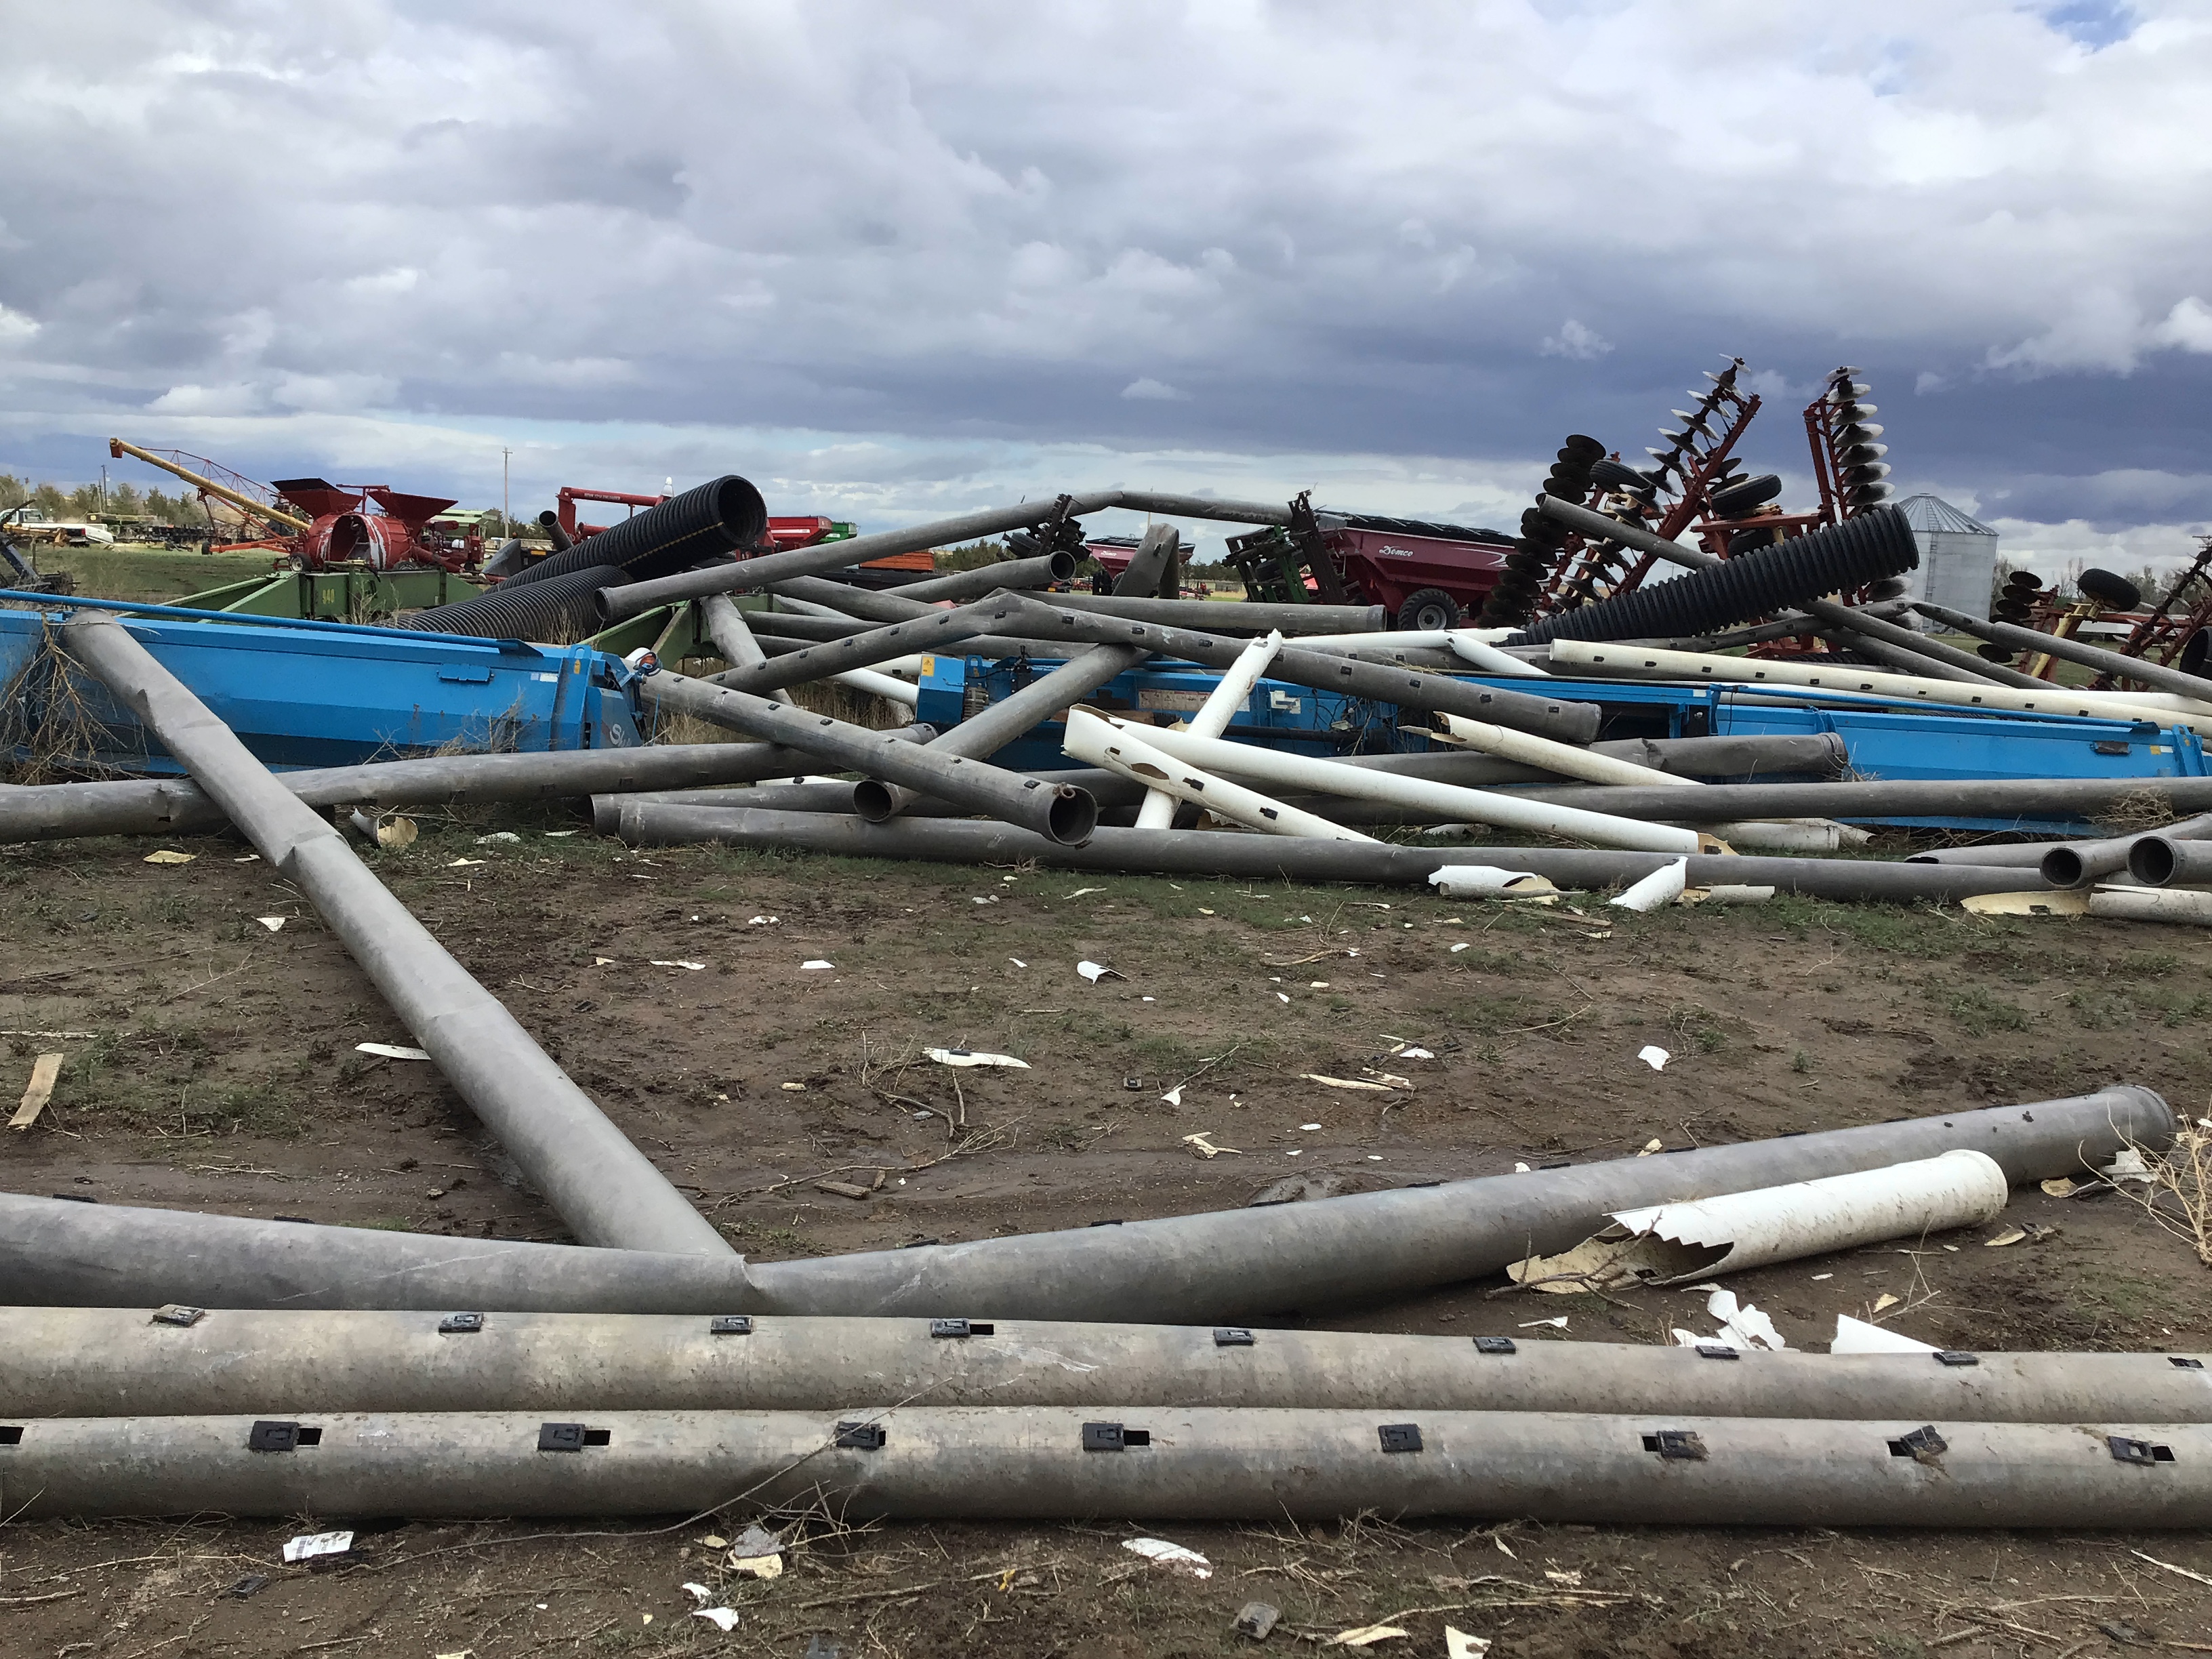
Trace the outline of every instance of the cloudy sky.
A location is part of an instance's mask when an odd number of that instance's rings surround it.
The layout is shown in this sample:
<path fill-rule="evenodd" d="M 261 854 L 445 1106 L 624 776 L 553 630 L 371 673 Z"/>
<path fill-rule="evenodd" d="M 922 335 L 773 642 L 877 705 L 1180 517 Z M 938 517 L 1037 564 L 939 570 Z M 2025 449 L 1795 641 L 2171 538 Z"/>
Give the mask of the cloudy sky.
<path fill-rule="evenodd" d="M 251 3 L 82 3 L 9 8 L 9 77 L 0 125 L 0 470 L 74 482 L 96 476 L 108 434 L 210 455 L 255 477 L 314 473 L 497 504 L 506 448 L 519 512 L 565 483 L 641 490 L 740 471 L 783 513 L 826 513 L 876 528 L 1063 489 L 1150 484 L 1510 525 L 1569 431 L 1637 454 L 1702 371 L 1741 354 L 1766 402 L 1746 453 L 1806 491 L 1801 408 L 1826 369 L 1850 362 L 1873 384 L 1901 491 L 1929 488 L 1993 523 L 2037 562 L 2173 561 L 2212 519 L 2212 159 L 2202 99 L 2212 78 L 2212 1 L 1396 0 L 1393 4 L 969 0 L 927 8 L 846 0 Z"/>

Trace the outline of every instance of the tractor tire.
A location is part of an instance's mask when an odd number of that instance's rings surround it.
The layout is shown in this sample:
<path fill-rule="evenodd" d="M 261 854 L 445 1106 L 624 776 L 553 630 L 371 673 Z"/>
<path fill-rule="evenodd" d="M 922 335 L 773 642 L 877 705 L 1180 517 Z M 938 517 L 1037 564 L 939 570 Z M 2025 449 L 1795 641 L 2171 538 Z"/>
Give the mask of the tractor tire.
<path fill-rule="evenodd" d="M 1782 482 L 1778 475 L 1767 474 L 1732 481 L 1713 490 L 1710 501 L 1712 514 L 1716 519 L 1730 520 L 1742 517 L 1755 507 L 1772 500 L 1781 493 Z"/>
<path fill-rule="evenodd" d="M 1456 601 L 1445 591 L 1432 587 L 1415 591 L 1400 607 L 1396 616 L 1397 629 L 1406 631 L 1431 631 L 1458 627 L 1462 612 Z"/>
<path fill-rule="evenodd" d="M 2142 604 L 2142 595 L 2137 585 L 2110 571 L 2095 567 L 2082 570 L 2076 580 L 2076 586 L 2082 594 L 2110 610 L 2133 611 Z"/>

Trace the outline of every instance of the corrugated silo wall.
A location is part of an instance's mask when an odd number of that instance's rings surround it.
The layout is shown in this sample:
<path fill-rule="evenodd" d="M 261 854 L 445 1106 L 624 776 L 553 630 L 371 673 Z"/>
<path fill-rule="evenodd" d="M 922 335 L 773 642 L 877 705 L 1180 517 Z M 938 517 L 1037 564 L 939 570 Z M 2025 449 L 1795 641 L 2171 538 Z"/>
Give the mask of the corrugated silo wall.
<path fill-rule="evenodd" d="M 1998 539 L 1996 536 L 1956 532 L 1917 532 L 1915 538 L 1921 554 L 1921 566 L 1908 577 L 1911 596 L 1955 609 L 1978 617 L 1988 618 Z"/>

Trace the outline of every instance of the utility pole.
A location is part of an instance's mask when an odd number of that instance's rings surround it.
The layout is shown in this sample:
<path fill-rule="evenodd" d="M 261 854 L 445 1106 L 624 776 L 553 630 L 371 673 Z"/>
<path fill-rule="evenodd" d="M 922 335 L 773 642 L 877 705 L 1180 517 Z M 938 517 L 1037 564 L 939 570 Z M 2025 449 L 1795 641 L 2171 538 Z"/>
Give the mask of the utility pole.
<path fill-rule="evenodd" d="M 510 448 L 502 447 L 502 532 L 510 536 L 512 532 L 511 525 L 509 482 L 509 460 L 512 452 Z"/>

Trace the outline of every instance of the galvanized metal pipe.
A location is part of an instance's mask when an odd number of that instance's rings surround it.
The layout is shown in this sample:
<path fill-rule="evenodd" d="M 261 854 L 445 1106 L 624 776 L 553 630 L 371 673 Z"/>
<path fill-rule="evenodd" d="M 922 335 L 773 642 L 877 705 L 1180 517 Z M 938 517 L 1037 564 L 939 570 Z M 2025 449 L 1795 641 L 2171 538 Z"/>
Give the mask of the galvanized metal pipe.
<path fill-rule="evenodd" d="M 753 696 L 662 672 L 639 681 L 640 693 L 647 702 L 810 753 L 842 769 L 860 770 L 1020 826 L 1056 843 L 1078 844 L 1089 836 L 1097 820 L 1096 804 L 1086 792 L 1069 787 L 1054 787 L 972 760 Z"/>
<path fill-rule="evenodd" d="M 1916 601 L 1915 608 L 1931 619 L 1996 644 L 2027 649 L 2136 681 L 2152 689 L 2174 694 L 2203 708 L 2212 704 L 2212 680 L 2101 647 L 2074 637 L 2055 635 L 2009 623 L 1985 620 L 1944 605 Z"/>
<path fill-rule="evenodd" d="M 1747 1352 L 1721 1362 L 1680 1346 L 1524 1340 L 1500 1352 L 1480 1352 L 1468 1336 L 1008 1320 L 948 1335 L 928 1319 L 752 1316 L 743 1333 L 716 1332 L 711 1316 L 490 1312 L 458 1332 L 436 1311 L 210 1311 L 187 1327 L 155 1321 L 142 1309 L 0 1307 L 0 1409 L 17 1419 L 449 1411 L 806 1410 L 823 1406 L 1176 1407 L 1680 1413 L 1711 1417 L 1942 1419 L 1960 1421 L 2073 1422 L 2106 1414 L 2145 1423 L 2212 1422 L 2212 1376 L 2201 1352 L 1982 1352 L 1972 1364 L 1936 1363 L 1932 1355 Z"/>
<path fill-rule="evenodd" d="M 2212 847 L 2203 837 L 2212 835 L 2212 827 L 2186 837 L 2175 832 L 2183 827 L 2177 825 L 2153 834 L 2135 837 L 2130 842 L 2125 867 L 2136 879 L 2151 887 L 2212 882 Z"/>
<path fill-rule="evenodd" d="M 653 1515 L 818 1504 L 847 1518 L 1320 1521 L 1364 1514 L 1665 1525 L 2201 1528 L 2212 1523 L 2212 1427 L 2096 1419 L 2077 1425 L 1693 1417 L 1675 1410 L 1632 1415 L 1183 1407 L 909 1407 L 861 1413 L 589 1412 L 564 1430 L 534 1413 L 329 1413 L 301 1423 L 314 1438 L 285 1451 L 252 1449 L 257 1420 L 245 1416 L 33 1419 L 0 1453 L 0 1476 L 21 1519 L 192 1514 L 483 1517 Z M 2140 1446 L 2140 1466 L 2115 1454 Z"/>
<path fill-rule="evenodd" d="M 1596 736 L 1601 716 L 1598 705 L 1486 686 L 1479 682 L 1416 673 L 1348 658 L 1302 650 L 1285 645 L 1270 666 L 1269 678 L 1407 708 L 1443 711 L 1484 719 L 1566 742 L 1587 742 Z M 1086 617 L 1018 596 L 1017 630 L 1047 639 L 1084 640 L 1142 647 L 1163 657 L 1179 658 L 1226 670 L 1234 666 L 1244 648 L 1244 641 L 1108 617 Z"/>
<path fill-rule="evenodd" d="M 732 742 L 619 749 L 438 757 L 275 774 L 277 781 L 311 807 L 388 810 L 411 805 L 577 799 L 599 793 L 694 788 L 789 777 L 813 769 L 811 757 L 774 744 Z M 220 832 L 229 822 L 222 806 L 188 778 L 0 787 L 0 844 L 106 835 L 173 835 Z M 918 724 L 898 733 L 908 742 L 926 742 L 935 728 Z"/>
<path fill-rule="evenodd" d="M 1179 527 L 1171 524 L 1151 526 L 1145 532 L 1129 562 L 1114 584 L 1113 597 L 1137 599 L 1157 597 L 1163 582 L 1172 578 L 1181 540 Z"/>
<path fill-rule="evenodd" d="M 1116 595 L 1054 593 L 1048 601 L 1055 609 L 1152 623 L 1170 627 L 1198 628 L 1213 633 L 1230 630 L 1255 635 L 1277 630 L 1289 639 L 1309 635 L 1376 634 L 1389 629 L 1386 607 L 1264 603 L 1246 601 L 1165 599 Z"/>
<path fill-rule="evenodd" d="M 2089 1095 L 1641 1158 L 1280 1206 L 830 1258 L 754 1264 L 270 1222 L 0 1194 L 0 1277 L 19 1302 L 87 1306 L 354 1307 L 953 1316 L 1200 1322 L 1358 1302 L 1490 1274 L 1530 1254 L 1558 1252 L 1590 1236 L 1612 1212 L 1874 1169 L 1968 1146 L 1989 1154 L 2014 1185 L 2100 1167 L 2129 1143 L 2157 1151 L 2171 1144 L 2175 1115 L 2151 1090 L 2116 1085 Z"/>
<path fill-rule="evenodd" d="M 471 976 L 358 859 L 343 836 L 270 775 L 239 739 L 112 617 L 82 611 L 64 626 L 64 647 L 117 695 L 249 837 L 273 869 L 297 884 L 448 1079 L 577 1237 L 586 1243 L 726 1255 L 731 1247 L 541 1048 L 504 1006 Z"/>
<path fill-rule="evenodd" d="M 767 662 L 769 655 L 753 634 L 744 615 L 726 595 L 716 594 L 706 596 L 696 603 L 712 643 L 732 669 L 757 667 Z M 787 690 L 779 687 L 769 694 L 781 701 L 788 701 Z"/>
<path fill-rule="evenodd" d="M 1042 588 L 1073 578 L 1078 562 L 1073 554 L 1060 550 L 1029 558 L 1002 561 L 903 585 L 896 590 L 897 597 L 912 602 L 932 604 L 980 599 L 997 591 Z"/>
<path fill-rule="evenodd" d="M 1058 499 L 1048 497 L 1010 507 L 988 509 L 896 531 L 821 544 L 690 571 L 604 592 L 599 615 L 609 623 L 639 615 L 651 609 L 717 592 L 757 591 L 793 578 L 805 577 L 902 553 L 914 552 L 1043 523 L 1060 511 Z M 1116 505 L 1119 492 L 1107 491 L 1070 498 L 1066 510 L 1072 516 Z"/>
<path fill-rule="evenodd" d="M 796 684 L 828 678 L 915 653 L 943 650 L 993 629 L 1011 614 L 1012 603 L 1004 599 L 987 599 L 951 610 L 931 610 L 923 617 L 893 623 L 780 656 L 773 661 L 740 666 L 706 678 L 700 683 L 764 696 L 778 696 L 779 683 Z"/>
<path fill-rule="evenodd" d="M 1058 714 L 1103 684 L 1146 659 L 1143 649 L 1110 645 L 1092 647 L 944 732 L 925 746 L 948 765 L 963 759 L 980 763 L 1010 744 L 1036 725 Z M 863 817 L 878 823 L 892 819 L 923 794 L 937 793 L 908 785 L 888 775 L 867 778 L 854 787 L 850 799 L 851 809 Z"/>
<path fill-rule="evenodd" d="M 1328 842 L 1227 833 L 1099 827 L 1081 848 L 1064 848 L 1026 831 L 957 819 L 897 819 L 884 823 L 829 813 L 659 805 L 613 797 L 594 799 L 599 822 L 634 845 L 720 844 L 796 848 L 834 854 L 962 864 L 1036 862 L 1047 866 L 1079 870 L 1419 886 L 1439 867 L 1470 861 L 1467 848 Z M 2021 890 L 2019 869 L 1888 863 L 1874 860 L 1690 854 L 1689 885 L 1775 885 L 1779 891 L 1850 902 L 1917 902 Z M 1633 851 L 1483 847 L 1481 860 L 1546 875 L 1558 884 L 1594 889 L 1628 885 L 1669 861 L 1669 854 Z"/>

